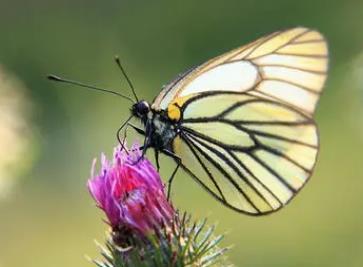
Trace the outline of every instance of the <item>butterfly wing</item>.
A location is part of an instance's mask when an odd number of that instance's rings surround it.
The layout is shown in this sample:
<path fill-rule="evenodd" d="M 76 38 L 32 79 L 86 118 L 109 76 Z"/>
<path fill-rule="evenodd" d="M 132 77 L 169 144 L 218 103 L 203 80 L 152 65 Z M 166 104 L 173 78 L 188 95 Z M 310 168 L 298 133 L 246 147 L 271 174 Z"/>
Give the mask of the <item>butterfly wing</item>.
<path fill-rule="evenodd" d="M 301 27 L 277 32 L 261 38 L 249 44 L 226 53 L 182 74 L 164 88 L 154 101 L 153 105 L 154 109 L 167 109 L 176 99 L 206 92 L 216 91 L 249 92 L 259 96 L 267 97 L 292 106 L 311 116 L 313 113 L 326 77 L 328 62 L 328 49 L 325 39 L 319 32 Z"/>
<path fill-rule="evenodd" d="M 246 93 L 226 93 L 212 92 L 191 98 L 183 106 L 183 119 L 181 123 L 181 134 L 173 140 L 173 152 L 181 158 L 183 168 L 203 186 L 210 193 L 225 205 L 237 211 L 253 215 L 261 215 L 277 210 L 286 204 L 300 189 L 308 179 L 314 166 L 318 149 L 318 138 L 316 128 L 313 120 L 302 112 L 287 105 L 271 100 L 262 98 Z"/>
<path fill-rule="evenodd" d="M 153 108 L 166 110 L 169 117 L 180 121 L 181 132 L 174 140 L 172 146 L 173 152 L 181 158 L 183 168 L 205 189 L 225 205 L 235 210 L 253 215 L 265 214 L 283 207 L 302 187 L 310 176 L 315 163 L 318 150 L 318 135 L 312 116 L 326 77 L 328 62 L 328 52 L 327 45 L 322 35 L 316 31 L 301 27 L 273 33 L 247 45 L 226 53 L 184 73 L 164 88 L 154 101 Z"/>

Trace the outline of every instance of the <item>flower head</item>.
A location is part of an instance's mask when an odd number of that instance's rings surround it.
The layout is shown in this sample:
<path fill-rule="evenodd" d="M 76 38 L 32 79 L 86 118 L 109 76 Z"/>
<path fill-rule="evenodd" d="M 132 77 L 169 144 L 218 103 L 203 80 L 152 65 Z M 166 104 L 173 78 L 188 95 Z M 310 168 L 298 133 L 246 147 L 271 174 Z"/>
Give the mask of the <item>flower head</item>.
<path fill-rule="evenodd" d="M 101 158 L 102 169 L 98 175 L 94 175 L 95 160 L 92 168 L 91 177 L 88 182 L 89 191 L 99 207 L 105 212 L 109 222 L 113 229 L 125 229 L 129 231 L 134 231 L 140 234 L 145 235 L 152 231 L 170 223 L 174 215 L 175 211 L 168 201 L 164 193 L 163 184 L 159 175 L 149 160 L 144 158 L 140 159 L 141 153 L 136 144 L 128 153 L 119 147 L 115 148 L 114 154 L 112 162 L 109 162 L 103 154 Z"/>

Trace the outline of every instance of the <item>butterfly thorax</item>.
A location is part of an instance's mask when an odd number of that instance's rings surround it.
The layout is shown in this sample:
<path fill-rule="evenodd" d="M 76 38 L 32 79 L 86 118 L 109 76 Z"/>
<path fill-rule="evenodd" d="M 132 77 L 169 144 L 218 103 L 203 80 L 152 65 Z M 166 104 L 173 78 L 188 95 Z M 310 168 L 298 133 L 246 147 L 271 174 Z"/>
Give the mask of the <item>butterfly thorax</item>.
<path fill-rule="evenodd" d="M 145 145 L 148 147 L 153 147 L 157 149 L 164 149 L 169 147 L 172 141 L 178 133 L 178 128 L 176 122 L 170 119 L 167 114 L 164 110 L 156 110 L 150 107 L 150 105 L 145 101 L 139 101 L 138 103 L 134 104 L 131 110 L 132 114 L 136 117 L 139 118 L 144 125 L 146 140 L 147 143 Z"/>
<path fill-rule="evenodd" d="M 146 132 L 146 136 L 150 138 L 150 146 L 160 149 L 164 148 L 168 148 L 173 140 L 177 134 L 177 126 L 165 116 L 164 112 L 157 112 L 151 109 L 150 116 L 147 121 L 145 126 Z"/>

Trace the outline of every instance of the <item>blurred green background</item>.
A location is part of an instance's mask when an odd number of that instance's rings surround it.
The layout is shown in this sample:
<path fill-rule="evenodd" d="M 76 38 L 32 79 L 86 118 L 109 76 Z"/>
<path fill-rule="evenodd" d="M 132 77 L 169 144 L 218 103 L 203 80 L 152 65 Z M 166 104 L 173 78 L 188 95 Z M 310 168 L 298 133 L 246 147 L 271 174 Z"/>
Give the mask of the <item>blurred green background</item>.
<path fill-rule="evenodd" d="M 178 208 L 192 212 L 196 218 L 210 217 L 210 222 L 218 221 L 218 233 L 228 232 L 224 244 L 235 244 L 227 256 L 237 266 L 363 266 L 363 53 L 363 1 L 314 0 L 236 1 L 187 0 L 181 1 L 114 1 L 75 0 L 51 1 L 0 0 L 0 67 L 14 88 L 6 92 L 19 91 L 14 97 L 7 97 L 9 103 L 18 98 L 12 120 L 14 133 L 12 141 L 0 140 L 0 167 L 8 171 L 1 173 L 0 180 L 13 186 L 4 186 L 0 196 L 0 267 L 37 266 L 93 266 L 84 258 L 99 256 L 93 239 L 103 242 L 106 225 L 102 222 L 103 214 L 95 208 L 85 186 L 92 160 L 103 151 L 110 155 L 116 142 L 115 133 L 119 125 L 128 115 L 128 103 L 115 97 L 90 92 L 74 87 L 51 83 L 45 79 L 46 74 L 53 73 L 98 85 L 118 89 L 126 93 L 128 89 L 113 61 L 113 55 L 119 54 L 140 95 L 151 101 L 162 86 L 183 70 L 275 30 L 301 25 L 318 29 L 326 36 L 330 46 L 331 60 L 329 77 L 316 114 L 321 136 L 321 149 L 316 170 L 310 182 L 292 203 L 275 214 L 258 218 L 241 215 L 224 208 L 203 192 L 187 175 L 180 172 L 174 185 L 173 198 Z M 169 159 L 163 159 L 162 176 L 168 177 L 174 165 Z M 0 136 L 7 131 L 8 124 L 0 121 Z M 14 150 L 18 143 L 23 149 Z"/>

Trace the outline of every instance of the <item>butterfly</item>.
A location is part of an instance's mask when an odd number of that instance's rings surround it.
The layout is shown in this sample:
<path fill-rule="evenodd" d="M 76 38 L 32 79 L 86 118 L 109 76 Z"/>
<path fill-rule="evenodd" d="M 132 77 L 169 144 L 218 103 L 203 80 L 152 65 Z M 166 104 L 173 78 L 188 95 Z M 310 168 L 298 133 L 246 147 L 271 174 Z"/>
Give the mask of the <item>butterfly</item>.
<path fill-rule="evenodd" d="M 317 157 L 319 146 L 317 127 L 313 119 L 313 114 L 327 76 L 328 62 L 328 47 L 324 38 L 318 31 L 300 27 L 272 33 L 246 45 L 221 55 L 185 72 L 164 87 L 152 103 L 138 99 L 131 84 L 136 101 L 131 106 L 131 117 L 121 126 L 129 125 L 145 137 L 143 153 L 150 148 L 154 149 L 158 165 L 158 154 L 162 153 L 175 159 L 176 167 L 169 181 L 169 189 L 177 171 L 180 167 L 187 173 L 204 189 L 222 204 L 235 211 L 251 215 L 261 215 L 270 213 L 284 207 L 301 189 L 312 174 Z M 133 116 L 141 121 L 143 128 L 139 128 L 129 123 Z M 118 64 L 127 78 L 122 66 Z"/>

